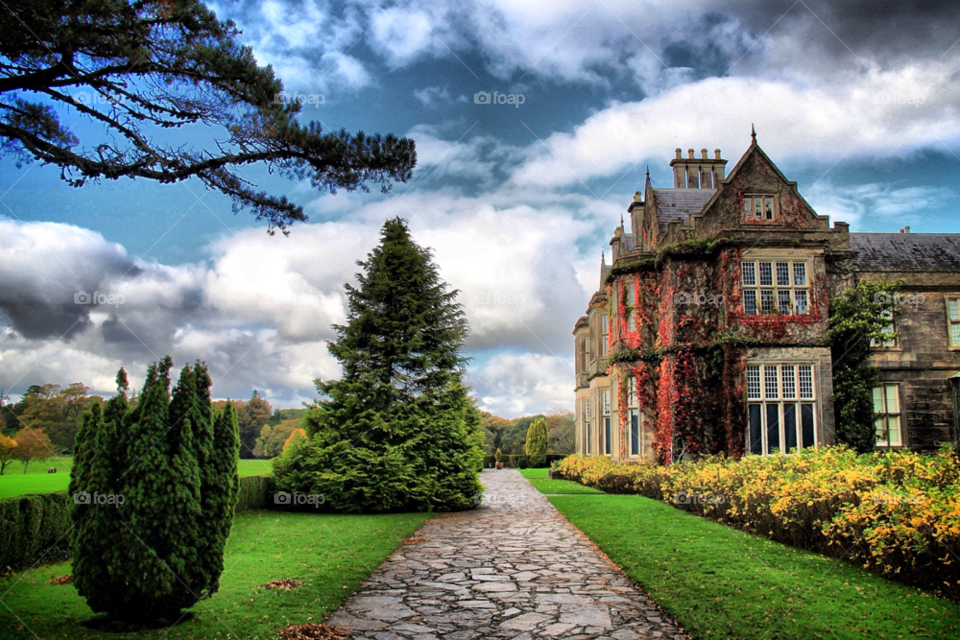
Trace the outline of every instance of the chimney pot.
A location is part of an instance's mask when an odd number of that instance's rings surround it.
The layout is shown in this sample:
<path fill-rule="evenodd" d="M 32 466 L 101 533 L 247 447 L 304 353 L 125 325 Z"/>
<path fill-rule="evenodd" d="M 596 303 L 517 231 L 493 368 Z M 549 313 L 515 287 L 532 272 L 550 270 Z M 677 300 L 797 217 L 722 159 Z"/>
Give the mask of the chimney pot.
<path fill-rule="evenodd" d="M 681 159 L 682 157 L 682 152 L 681 148 L 676 148 L 676 157 L 677 159 Z"/>
<path fill-rule="evenodd" d="M 707 159 L 708 157 L 707 153 L 707 149 L 703 148 L 705 149 L 701 149 L 701 153 L 702 159 Z"/>
<path fill-rule="evenodd" d="M 910 232 L 910 228 L 909 226 L 905 226 L 905 233 L 909 234 Z"/>
<path fill-rule="evenodd" d="M 690 148 L 692 149 L 688 149 L 688 157 L 689 159 L 693 159 L 694 157 L 694 149 Z"/>
<path fill-rule="evenodd" d="M 720 149 L 715 149 L 714 151 L 715 155 L 715 159 L 721 159 L 721 153 Z"/>

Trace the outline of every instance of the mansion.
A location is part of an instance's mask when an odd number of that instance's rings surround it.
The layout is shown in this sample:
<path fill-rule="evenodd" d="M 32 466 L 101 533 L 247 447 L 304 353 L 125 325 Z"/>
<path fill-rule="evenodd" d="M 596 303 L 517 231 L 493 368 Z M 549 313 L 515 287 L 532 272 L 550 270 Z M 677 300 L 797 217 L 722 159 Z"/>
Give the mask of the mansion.
<path fill-rule="evenodd" d="M 934 449 L 942 442 L 957 442 L 960 365 L 960 234 L 870 233 L 850 233 L 848 224 L 818 215 L 758 145 L 754 133 L 750 147 L 729 174 L 719 152 L 675 151 L 673 188 L 653 188 L 648 174 L 643 192 L 637 192 L 610 241 L 612 263 L 601 262 L 599 288 L 575 326 L 577 453 L 608 456 L 616 460 L 669 462 L 705 453 L 766 454 L 836 442 L 828 321 L 830 300 L 861 280 L 904 281 L 896 297 L 907 300 L 896 317 L 895 340 L 874 346 L 869 362 L 880 369 L 880 386 L 874 389 L 878 447 Z"/>

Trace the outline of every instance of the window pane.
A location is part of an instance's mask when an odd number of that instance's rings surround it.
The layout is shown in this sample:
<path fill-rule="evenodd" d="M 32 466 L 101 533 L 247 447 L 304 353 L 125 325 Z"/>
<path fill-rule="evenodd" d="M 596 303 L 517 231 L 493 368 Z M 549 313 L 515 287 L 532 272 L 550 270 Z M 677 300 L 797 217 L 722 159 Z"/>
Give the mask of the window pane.
<path fill-rule="evenodd" d="M 955 321 L 960 320 L 960 299 L 949 299 L 949 319 Z"/>
<path fill-rule="evenodd" d="M 789 453 L 791 450 L 796 449 L 798 445 L 797 430 L 796 404 L 784 404 L 784 436 L 785 442 L 784 450 Z"/>
<path fill-rule="evenodd" d="M 880 417 L 875 420 L 876 436 L 876 444 L 886 446 L 888 443 L 888 436 L 886 428 L 886 417 Z"/>
<path fill-rule="evenodd" d="M 605 448 L 604 453 L 610 456 L 611 452 L 611 417 L 606 417 L 604 421 L 604 446 Z"/>
<path fill-rule="evenodd" d="M 611 398 L 609 390 L 603 390 L 602 395 L 603 393 L 603 411 L 604 415 L 610 415 L 610 400 Z"/>
<path fill-rule="evenodd" d="M 794 277 L 794 285 L 799 286 L 806 286 L 807 283 L 806 278 L 806 263 L 793 263 Z"/>
<path fill-rule="evenodd" d="M 591 401 L 586 399 L 585 404 L 585 418 L 588 422 L 591 418 Z"/>
<path fill-rule="evenodd" d="M 779 286 L 790 286 L 789 275 L 789 263 L 785 262 L 776 262 L 777 284 Z"/>
<path fill-rule="evenodd" d="M 884 385 L 886 398 L 886 411 L 889 413 L 900 413 L 899 402 L 898 385 L 891 384 L 889 385 Z"/>
<path fill-rule="evenodd" d="M 873 397 L 874 413 L 885 413 L 884 400 L 883 392 L 882 387 L 874 387 L 872 391 L 873 391 Z"/>
<path fill-rule="evenodd" d="M 762 437 L 761 404 L 749 404 L 749 436 L 748 451 L 754 454 L 763 455 Z"/>
<path fill-rule="evenodd" d="M 779 405 L 774 403 L 769 403 L 765 405 L 766 409 L 767 454 L 771 453 L 776 449 L 780 449 L 779 410 Z"/>
<path fill-rule="evenodd" d="M 960 346 L 960 323 L 955 323 L 950 325 L 950 346 Z"/>
<path fill-rule="evenodd" d="M 586 450 L 589 455 L 592 451 L 592 438 L 591 427 L 590 423 L 586 423 Z"/>
<path fill-rule="evenodd" d="M 795 371 L 793 365 L 781 365 L 782 393 L 782 397 L 786 399 L 796 398 Z"/>
<path fill-rule="evenodd" d="M 768 262 L 759 262 L 760 281 L 760 285 L 764 285 L 769 286 L 773 284 L 772 275 L 772 263 Z"/>
<path fill-rule="evenodd" d="M 797 290 L 794 292 L 796 304 L 796 313 L 799 315 L 805 315 L 808 311 L 808 303 L 807 292 L 802 290 Z"/>
<path fill-rule="evenodd" d="M 753 199 L 752 197 L 754 209 L 756 219 L 762 219 L 762 198 L 754 197 Z"/>
<path fill-rule="evenodd" d="M 748 399 L 761 399 L 760 374 L 760 367 L 757 365 L 751 365 L 747 367 L 747 387 Z"/>
<path fill-rule="evenodd" d="M 765 399 L 775 399 L 779 397 L 778 384 L 778 373 L 776 364 L 772 366 L 768 365 L 764 366 L 765 386 Z"/>
<path fill-rule="evenodd" d="M 631 430 L 631 455 L 639 455 L 640 450 L 639 421 L 638 411 L 634 410 L 630 410 Z"/>
<path fill-rule="evenodd" d="M 748 315 L 757 315 L 757 308 L 756 291 L 744 291 L 744 313 Z"/>
<path fill-rule="evenodd" d="M 637 406 L 637 393 L 636 378 L 631 375 L 629 378 L 628 387 L 629 396 L 628 397 L 628 406 Z"/>
<path fill-rule="evenodd" d="M 790 290 L 780 290 L 777 292 L 778 296 L 778 310 L 781 315 L 792 315 L 792 311 L 790 295 Z"/>
<path fill-rule="evenodd" d="M 761 313 L 766 315 L 773 314 L 773 291 L 769 290 L 761 290 Z"/>
<path fill-rule="evenodd" d="M 743 285 L 750 286 L 756 285 L 756 281 L 755 264 L 752 262 L 741 262 Z"/>
<path fill-rule="evenodd" d="M 812 379 L 812 365 L 799 365 L 798 369 L 800 397 L 805 399 L 814 397 Z"/>
<path fill-rule="evenodd" d="M 889 444 L 892 446 L 899 446 L 902 444 L 901 435 L 901 429 L 900 416 L 889 416 L 887 420 L 888 422 Z"/>
<path fill-rule="evenodd" d="M 627 326 L 629 331 L 636 331 L 635 320 L 635 316 L 632 309 L 627 309 L 626 313 L 627 319 Z"/>
<path fill-rule="evenodd" d="M 806 448 L 814 446 L 815 442 L 814 416 L 815 404 L 805 403 L 801 405 L 801 447 Z"/>
<path fill-rule="evenodd" d="M 765 220 L 773 220 L 773 198 L 768 197 L 763 199 L 764 200 Z"/>

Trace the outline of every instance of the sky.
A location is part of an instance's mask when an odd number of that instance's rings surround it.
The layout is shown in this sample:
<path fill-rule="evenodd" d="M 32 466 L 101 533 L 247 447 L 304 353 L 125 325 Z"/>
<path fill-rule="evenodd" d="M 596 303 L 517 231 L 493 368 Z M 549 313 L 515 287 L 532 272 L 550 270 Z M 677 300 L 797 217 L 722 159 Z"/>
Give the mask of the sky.
<path fill-rule="evenodd" d="M 760 145 L 820 214 L 851 223 L 852 231 L 960 232 L 960 3 L 927 1 L 703 0 L 463 0 L 459 2 L 274 0 L 226 2 L 209 3 L 220 18 L 235 20 L 260 64 L 272 64 L 288 95 L 306 101 L 300 119 L 318 121 L 327 129 L 390 133 L 415 139 L 419 161 L 411 180 L 389 192 L 321 194 L 302 184 L 254 170 L 248 176 L 261 186 L 303 205 L 311 220 L 272 237 L 248 212 L 232 213 L 230 199 L 193 181 L 167 186 L 133 179 L 69 187 L 55 168 L 0 158 L 0 386 L 14 399 L 30 384 L 83 382 L 100 395 L 113 393 L 115 372 L 123 365 L 137 386 L 148 364 L 170 353 L 177 367 L 199 358 L 209 363 L 216 398 L 249 398 L 255 388 L 276 407 L 295 407 L 316 398 L 312 380 L 337 378 L 340 367 L 326 349 L 332 325 L 347 319 L 343 283 L 353 281 L 357 264 L 376 244 L 382 222 L 398 215 L 408 220 L 416 242 L 432 248 L 442 276 L 460 295 L 470 326 L 467 378 L 482 409 L 508 418 L 574 406 L 573 327 L 600 282 L 600 257 L 648 168 L 654 186 L 673 187 L 669 163 L 675 148 L 719 149 L 731 168 L 747 149 L 754 124 Z M 76 304 L 80 292 L 104 294 L 103 304 Z M 210 132 L 184 133 L 186 142 L 199 144 Z"/>

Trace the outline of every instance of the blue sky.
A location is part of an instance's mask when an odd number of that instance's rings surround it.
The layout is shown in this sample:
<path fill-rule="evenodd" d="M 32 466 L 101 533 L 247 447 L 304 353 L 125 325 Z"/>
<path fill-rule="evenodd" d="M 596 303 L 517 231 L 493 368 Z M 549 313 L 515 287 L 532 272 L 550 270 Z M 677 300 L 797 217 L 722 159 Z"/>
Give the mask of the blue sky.
<path fill-rule="evenodd" d="M 668 162 L 675 147 L 721 149 L 731 168 L 747 147 L 753 122 L 762 146 L 818 212 L 863 231 L 960 232 L 957 202 L 960 166 L 960 24 L 954 4 L 922 2 L 601 1 L 412 3 L 272 1 L 213 3 L 219 17 L 235 19 L 260 62 L 273 65 L 289 94 L 313 96 L 301 119 L 319 120 L 327 129 L 403 134 L 417 141 L 419 161 L 412 180 L 389 193 L 320 195 L 303 186 L 253 169 L 247 177 L 306 206 L 311 222 L 293 227 L 291 237 L 271 236 L 248 213 L 233 214 L 227 198 L 194 182 L 168 186 L 130 180 L 69 188 L 54 168 L 0 161 L 0 384 L 15 396 L 31 383 L 80 381 L 108 393 L 115 370 L 123 364 L 137 381 L 149 361 L 170 352 L 178 364 L 199 357 L 210 361 L 217 397 L 247 397 L 257 387 L 277 406 L 294 406 L 313 397 L 311 379 L 336 377 L 337 365 L 326 352 L 330 323 L 344 320 L 343 284 L 375 241 L 382 221 L 397 214 L 408 219 L 418 241 L 434 248 L 443 276 L 461 292 L 471 326 L 469 378 L 482 407 L 507 417 L 573 406 L 572 327 L 599 281 L 599 256 L 649 166 L 655 185 L 672 186 Z M 82 286 L 125 295 L 122 307 L 93 309 L 66 336 L 55 321 L 68 298 Z M 476 104 L 475 93 L 522 95 L 522 104 Z M 193 145 L 212 138 L 213 133 L 197 129 L 177 134 Z M 74 127 L 80 136 L 94 132 L 81 120 Z"/>

